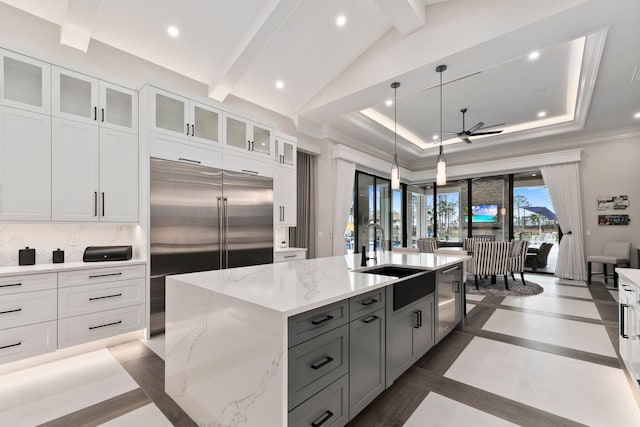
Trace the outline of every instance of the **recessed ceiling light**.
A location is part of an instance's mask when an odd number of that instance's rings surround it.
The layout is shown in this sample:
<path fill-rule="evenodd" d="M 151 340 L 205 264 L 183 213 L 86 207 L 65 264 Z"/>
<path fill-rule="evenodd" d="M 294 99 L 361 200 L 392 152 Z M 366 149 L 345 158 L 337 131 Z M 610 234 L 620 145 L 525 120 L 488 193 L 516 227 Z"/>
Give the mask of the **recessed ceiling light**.
<path fill-rule="evenodd" d="M 432 140 L 438 140 L 439 136 L 438 134 L 434 134 L 432 137 Z"/>
<path fill-rule="evenodd" d="M 546 116 L 547 115 L 546 111 L 541 111 L 537 113 L 537 117 L 542 118 Z"/>
<path fill-rule="evenodd" d="M 634 118 L 639 119 L 640 117 L 640 112 L 638 112 L 634 114 Z"/>
<path fill-rule="evenodd" d="M 336 17 L 336 25 L 339 27 L 343 27 L 346 23 L 346 16 L 342 14 Z"/>
<path fill-rule="evenodd" d="M 175 38 L 179 36 L 180 32 L 178 28 L 174 26 L 169 26 L 167 29 L 168 34 L 172 37 Z"/>
<path fill-rule="evenodd" d="M 535 60 L 539 58 L 540 54 L 540 52 L 538 51 L 533 51 L 528 55 L 528 59 L 531 60 Z"/>
<path fill-rule="evenodd" d="M 277 80 L 279 81 L 276 81 L 275 85 L 277 89 L 283 89 L 285 85 L 283 81 L 281 80 Z"/>
<path fill-rule="evenodd" d="M 385 101 L 385 105 L 388 106 L 389 106 L 393 105 L 393 100 L 389 99 Z"/>

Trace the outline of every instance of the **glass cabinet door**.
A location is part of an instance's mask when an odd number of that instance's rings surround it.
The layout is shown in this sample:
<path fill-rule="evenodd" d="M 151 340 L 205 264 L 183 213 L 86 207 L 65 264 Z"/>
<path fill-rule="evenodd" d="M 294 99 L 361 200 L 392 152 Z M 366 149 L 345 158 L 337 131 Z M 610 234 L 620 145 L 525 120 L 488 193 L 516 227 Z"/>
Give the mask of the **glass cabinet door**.
<path fill-rule="evenodd" d="M 100 102 L 99 121 L 102 126 L 128 131 L 137 131 L 137 92 L 117 85 L 100 81 Z"/>
<path fill-rule="evenodd" d="M 246 122 L 235 118 L 231 116 L 226 116 L 225 120 L 226 128 L 226 145 L 246 150 L 248 142 L 247 133 L 247 126 L 248 126 Z"/>
<path fill-rule="evenodd" d="M 9 106 L 46 114 L 50 114 L 50 65 L 46 63 L 8 51 L 0 50 L 0 103 Z"/>
<path fill-rule="evenodd" d="M 255 125 L 253 127 L 252 151 L 269 156 L 271 155 L 271 130 Z"/>
<path fill-rule="evenodd" d="M 180 134 L 184 136 L 190 135 L 191 130 L 187 128 L 188 100 L 184 98 L 171 94 L 155 90 L 153 96 L 155 119 L 153 124 L 156 129 L 160 131 L 167 131 L 171 134 Z"/>
<path fill-rule="evenodd" d="M 213 142 L 218 143 L 220 140 L 220 112 L 205 105 L 196 103 L 191 101 L 192 106 L 191 111 L 191 122 L 194 126 L 191 133 L 192 137 L 197 140 L 207 143 Z"/>
<path fill-rule="evenodd" d="M 53 75 L 53 115 L 60 117 L 94 123 L 98 122 L 98 80 L 85 75 L 57 67 L 53 67 L 52 71 Z"/>
<path fill-rule="evenodd" d="M 292 143 L 286 141 L 282 141 L 282 151 L 281 155 L 283 156 L 283 164 L 294 166 L 295 164 L 295 145 Z"/>

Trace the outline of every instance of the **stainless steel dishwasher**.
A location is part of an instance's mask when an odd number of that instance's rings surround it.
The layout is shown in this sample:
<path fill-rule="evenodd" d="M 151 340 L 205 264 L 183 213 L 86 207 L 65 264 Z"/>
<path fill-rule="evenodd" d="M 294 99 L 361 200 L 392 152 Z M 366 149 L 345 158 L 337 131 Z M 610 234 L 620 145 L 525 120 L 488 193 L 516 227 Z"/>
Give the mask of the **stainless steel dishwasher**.
<path fill-rule="evenodd" d="M 456 265 L 437 271 L 436 280 L 436 294 L 437 298 L 436 305 L 436 317 L 437 321 L 436 330 L 436 343 L 446 336 L 462 319 L 462 294 L 463 290 L 462 285 L 462 264 L 456 264 Z"/>

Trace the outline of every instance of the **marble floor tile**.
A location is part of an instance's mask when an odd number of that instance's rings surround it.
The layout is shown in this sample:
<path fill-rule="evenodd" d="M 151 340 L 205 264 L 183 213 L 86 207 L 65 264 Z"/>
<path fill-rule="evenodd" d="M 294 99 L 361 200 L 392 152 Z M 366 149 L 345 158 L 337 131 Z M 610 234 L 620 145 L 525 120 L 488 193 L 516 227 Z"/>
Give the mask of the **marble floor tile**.
<path fill-rule="evenodd" d="M 588 299 L 592 299 L 592 295 L 588 288 L 584 287 L 572 286 L 565 285 L 557 283 L 546 283 L 542 285 L 544 289 L 544 294 L 571 297 Z"/>
<path fill-rule="evenodd" d="M 467 303 L 466 306 L 466 312 L 468 313 L 476 307 L 476 304 L 471 304 Z"/>
<path fill-rule="evenodd" d="M 616 302 L 619 302 L 619 294 L 618 290 L 612 291 L 613 290 L 609 290 L 610 293 L 613 297 Z"/>
<path fill-rule="evenodd" d="M 608 335 L 604 326 L 596 324 L 570 320 L 537 314 L 518 312 L 510 310 L 497 309 L 481 329 L 498 333 L 542 342 L 587 352 L 613 357 L 617 357 Z"/>
<path fill-rule="evenodd" d="M 20 426 L 34 426 L 60 417 L 127 392 L 138 387 L 136 383 L 106 349 L 92 352 L 14 372 L 0 376 L 0 419 L 3 425 L 15 427 Z"/>
<path fill-rule="evenodd" d="M 485 297 L 485 295 L 479 295 L 471 294 L 467 294 L 466 297 L 467 300 L 476 301 L 482 301 Z"/>
<path fill-rule="evenodd" d="M 444 375 L 449 378 L 590 426 L 640 426 L 640 411 L 630 389 L 623 370 L 487 339 L 475 337 Z"/>
<path fill-rule="evenodd" d="M 152 337 L 148 340 L 143 339 L 139 340 L 144 344 L 162 359 L 165 360 L 165 334 L 160 334 Z"/>
<path fill-rule="evenodd" d="M 165 427 L 172 427 L 171 423 L 162 413 L 155 404 L 149 404 L 100 425 L 102 427 L 138 427 L 142 426 Z"/>
<path fill-rule="evenodd" d="M 455 427 L 465 426 L 484 427 L 516 426 L 517 425 L 484 412 L 436 393 L 430 392 L 402 427 L 444 427 L 448 426 Z"/>
<path fill-rule="evenodd" d="M 582 301 L 563 298 L 551 295 L 547 295 L 543 294 L 521 297 L 511 296 L 505 297 L 502 305 L 536 310 L 546 312 L 575 316 L 596 319 L 601 319 L 595 303 L 588 301 Z"/>

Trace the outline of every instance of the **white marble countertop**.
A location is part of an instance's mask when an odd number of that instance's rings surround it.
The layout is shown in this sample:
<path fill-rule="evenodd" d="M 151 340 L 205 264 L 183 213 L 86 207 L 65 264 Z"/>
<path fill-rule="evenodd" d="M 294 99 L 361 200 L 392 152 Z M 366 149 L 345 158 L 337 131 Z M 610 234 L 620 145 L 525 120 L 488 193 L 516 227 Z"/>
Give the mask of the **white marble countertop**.
<path fill-rule="evenodd" d="M 169 280 L 195 286 L 274 310 L 290 316 L 392 284 L 399 279 L 394 277 L 370 274 L 356 271 L 362 269 L 390 265 L 410 267 L 426 270 L 435 270 L 456 264 L 469 258 L 465 255 L 445 255 L 421 253 L 413 254 L 386 252 L 377 252 L 377 261 L 368 261 L 367 267 L 360 267 L 361 254 L 312 259 L 220 270 L 169 276 Z"/>
<path fill-rule="evenodd" d="M 275 251 L 277 253 L 287 253 L 292 252 L 307 251 L 307 248 L 299 248 L 291 247 L 288 247 L 284 248 L 276 248 Z"/>
<path fill-rule="evenodd" d="M 640 269 L 622 268 L 616 268 L 616 272 L 621 275 L 623 275 L 633 282 L 636 286 L 640 288 Z"/>
<path fill-rule="evenodd" d="M 46 273 L 63 271 L 111 267 L 117 267 L 131 265 L 145 264 L 146 260 L 136 259 L 131 259 L 133 260 L 121 261 L 80 262 L 71 262 L 52 264 L 39 264 L 23 266 L 0 266 L 0 277 L 7 276 L 29 274 Z"/>

